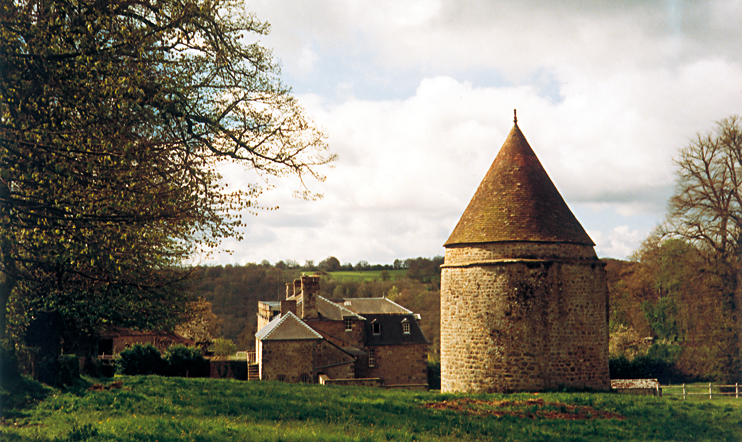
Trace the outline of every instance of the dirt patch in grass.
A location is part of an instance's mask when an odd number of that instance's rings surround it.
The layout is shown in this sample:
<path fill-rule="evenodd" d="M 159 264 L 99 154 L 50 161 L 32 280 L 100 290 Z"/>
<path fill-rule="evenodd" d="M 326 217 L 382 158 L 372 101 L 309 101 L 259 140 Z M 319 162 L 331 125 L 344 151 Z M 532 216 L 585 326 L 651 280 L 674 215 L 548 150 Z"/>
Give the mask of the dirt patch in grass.
<path fill-rule="evenodd" d="M 450 410 L 474 415 L 499 417 L 508 416 L 531 419 L 573 420 L 612 419 L 625 420 L 623 416 L 610 412 L 596 409 L 592 407 L 572 405 L 559 402 L 547 402 L 542 398 L 519 401 L 503 400 L 486 401 L 475 399 L 462 398 L 453 400 L 426 404 L 427 409 Z"/>
<path fill-rule="evenodd" d="M 123 382 L 121 381 L 116 381 L 107 385 L 99 384 L 95 384 L 89 387 L 88 390 L 91 391 L 106 391 L 116 389 L 122 389 Z"/>

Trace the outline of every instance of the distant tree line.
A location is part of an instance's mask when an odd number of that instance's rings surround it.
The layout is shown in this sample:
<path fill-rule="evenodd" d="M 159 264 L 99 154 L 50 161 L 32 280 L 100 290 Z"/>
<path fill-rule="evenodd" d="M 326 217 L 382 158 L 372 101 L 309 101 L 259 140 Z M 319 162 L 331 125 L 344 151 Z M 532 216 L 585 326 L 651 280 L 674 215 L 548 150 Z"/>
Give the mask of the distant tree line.
<path fill-rule="evenodd" d="M 310 260 L 303 266 L 292 260 L 282 260 L 273 265 L 265 259 L 259 264 L 203 266 L 194 269 L 194 278 L 187 291 L 191 299 L 200 300 L 199 306 L 210 305 L 216 321 L 200 321 L 210 323 L 209 330 L 215 331 L 213 338 L 222 338 L 234 341 L 241 350 L 252 350 L 254 346 L 254 336 L 257 326 L 257 311 L 258 301 L 276 301 L 286 297 L 286 284 L 308 272 L 316 272 L 321 275 L 320 294 L 329 299 L 338 299 L 360 297 L 388 297 L 422 316 L 422 328 L 431 344 L 430 356 L 436 359 L 439 330 L 439 314 L 440 264 L 444 263 L 442 257 L 396 260 L 394 265 L 370 265 L 365 260 L 356 265 L 341 265 L 337 258 L 330 256 L 315 266 Z M 379 276 L 373 280 L 333 278 L 332 271 L 380 271 Z M 404 270 L 402 277 L 393 278 L 392 273 L 398 274 Z"/>
<path fill-rule="evenodd" d="M 343 265 L 335 256 L 330 256 L 315 265 L 313 260 L 307 260 L 303 265 L 296 261 L 290 259 L 277 261 L 273 266 L 282 270 L 323 271 L 369 271 L 392 270 L 412 269 L 412 273 L 411 277 L 431 276 L 441 272 L 437 269 L 443 262 L 443 256 L 438 256 L 431 259 L 422 257 L 405 259 L 406 260 L 395 259 L 393 264 L 369 264 L 367 260 L 362 260 L 354 264 L 347 262 Z M 264 260 L 259 264 L 264 267 L 272 267 L 271 263 L 267 260 Z"/>

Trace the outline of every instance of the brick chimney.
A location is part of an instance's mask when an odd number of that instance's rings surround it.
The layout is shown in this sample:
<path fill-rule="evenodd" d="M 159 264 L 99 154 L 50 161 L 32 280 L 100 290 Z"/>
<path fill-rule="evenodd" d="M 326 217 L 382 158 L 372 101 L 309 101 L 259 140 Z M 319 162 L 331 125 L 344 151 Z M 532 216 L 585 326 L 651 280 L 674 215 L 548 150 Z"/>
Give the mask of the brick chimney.
<path fill-rule="evenodd" d="M 281 300 L 280 303 L 280 308 L 281 316 L 283 316 L 289 312 L 291 312 L 296 315 L 297 313 L 297 304 L 295 300 L 290 301 L 288 300 Z"/>
<path fill-rule="evenodd" d="M 316 304 L 316 297 L 319 291 L 319 286 L 320 276 L 302 276 L 300 281 L 302 293 L 302 312 L 301 317 L 302 319 L 317 318 L 318 314 Z"/>

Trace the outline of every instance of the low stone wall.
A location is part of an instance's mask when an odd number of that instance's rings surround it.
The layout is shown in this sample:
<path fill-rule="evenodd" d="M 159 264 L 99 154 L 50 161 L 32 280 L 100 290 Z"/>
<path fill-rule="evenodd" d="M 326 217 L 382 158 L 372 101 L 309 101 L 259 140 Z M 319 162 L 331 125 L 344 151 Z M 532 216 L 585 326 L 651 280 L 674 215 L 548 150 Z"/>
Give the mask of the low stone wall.
<path fill-rule="evenodd" d="M 657 379 L 615 379 L 611 381 L 611 389 L 619 393 L 637 395 L 662 396 L 662 390 Z"/>
<path fill-rule="evenodd" d="M 371 378 L 349 379 L 331 379 L 325 375 L 320 375 L 319 380 L 320 384 L 325 385 L 337 385 L 354 386 L 377 387 L 382 387 L 382 380 L 379 378 Z"/>
<path fill-rule="evenodd" d="M 403 389 L 429 391 L 429 384 L 396 384 L 394 385 L 383 385 L 383 388 L 388 389 Z"/>
<path fill-rule="evenodd" d="M 222 378 L 242 380 L 247 380 L 247 361 L 243 360 L 209 360 L 210 368 L 210 378 Z"/>

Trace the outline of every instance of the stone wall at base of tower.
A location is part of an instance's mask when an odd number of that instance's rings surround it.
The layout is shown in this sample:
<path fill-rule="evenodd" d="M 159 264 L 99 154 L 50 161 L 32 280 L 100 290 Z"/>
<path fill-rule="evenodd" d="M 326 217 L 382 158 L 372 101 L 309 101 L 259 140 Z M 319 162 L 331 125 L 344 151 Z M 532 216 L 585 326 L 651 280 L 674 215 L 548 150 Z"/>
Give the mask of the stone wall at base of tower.
<path fill-rule="evenodd" d="M 448 247 L 442 270 L 441 293 L 441 382 L 443 392 L 497 392 L 550 390 L 563 388 L 601 390 L 609 390 L 608 355 L 607 290 L 604 265 L 598 260 L 591 246 L 507 242 Z"/>

